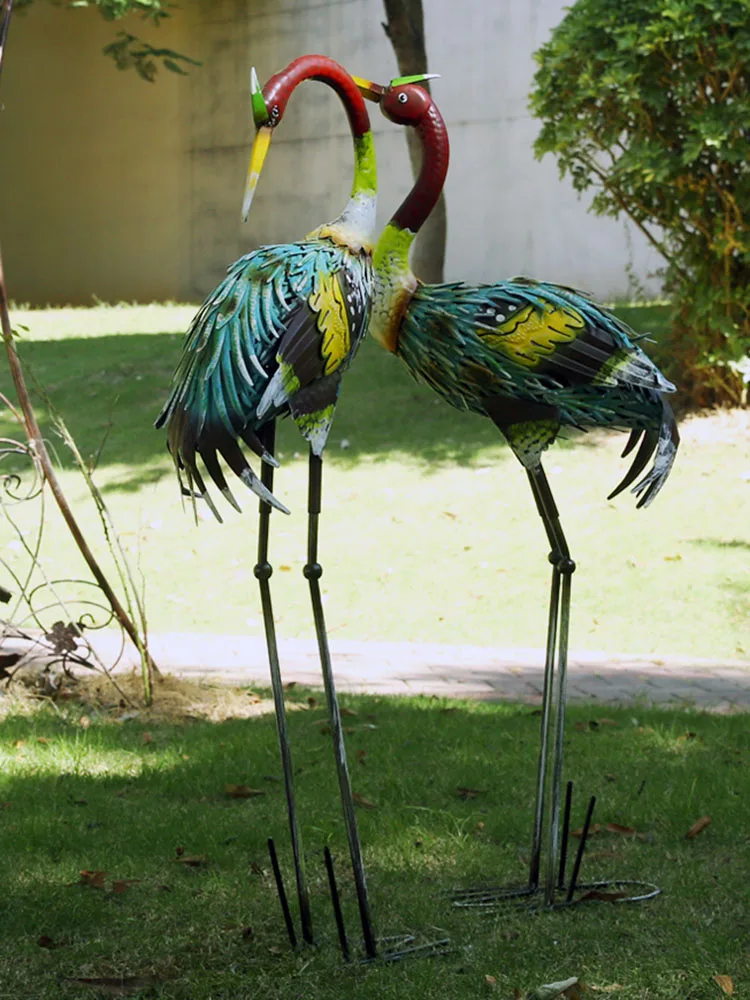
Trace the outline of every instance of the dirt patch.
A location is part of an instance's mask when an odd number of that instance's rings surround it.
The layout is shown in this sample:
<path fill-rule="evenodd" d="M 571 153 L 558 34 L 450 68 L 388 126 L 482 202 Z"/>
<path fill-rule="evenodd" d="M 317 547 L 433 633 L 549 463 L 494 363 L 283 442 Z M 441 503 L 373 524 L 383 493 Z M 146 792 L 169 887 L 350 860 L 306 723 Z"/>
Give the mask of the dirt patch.
<path fill-rule="evenodd" d="M 113 675 L 116 686 L 103 674 L 81 677 L 58 677 L 54 689 L 44 689 L 39 685 L 28 685 L 17 681 L 0 690 L 0 718 L 18 714 L 30 714 L 45 706 L 70 707 L 99 718 L 108 717 L 114 721 L 123 721 L 136 718 L 143 721 L 177 721 L 191 718 L 217 722 L 232 718 L 256 717 L 274 711 L 274 701 L 247 688 L 212 682 L 197 682 L 166 674 L 155 679 L 153 705 L 147 708 L 143 701 L 141 676 L 134 672 Z M 286 709 L 307 708 L 305 704 L 289 703 Z"/>
<path fill-rule="evenodd" d="M 232 718 L 249 718 L 274 711 L 273 699 L 262 697 L 251 690 L 224 684 L 186 680 L 170 675 L 155 678 L 152 707 L 145 707 L 142 695 L 142 682 L 139 675 L 132 673 L 114 676 L 119 692 L 110 680 L 102 676 L 79 679 L 66 688 L 65 696 L 92 710 L 110 712 L 115 718 L 130 717 L 137 712 L 138 718 L 159 721 L 198 718 L 217 722 Z"/>

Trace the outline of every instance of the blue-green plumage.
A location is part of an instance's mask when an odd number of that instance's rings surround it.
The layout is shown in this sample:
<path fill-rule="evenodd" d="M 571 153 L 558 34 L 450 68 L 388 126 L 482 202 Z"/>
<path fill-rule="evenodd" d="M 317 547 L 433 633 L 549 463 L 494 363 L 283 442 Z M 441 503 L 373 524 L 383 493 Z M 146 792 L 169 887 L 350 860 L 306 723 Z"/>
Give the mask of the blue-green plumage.
<path fill-rule="evenodd" d="M 644 439 L 630 473 L 615 492 L 634 481 L 655 451 L 654 467 L 637 486 L 641 506 L 651 502 L 669 473 L 679 440 L 673 414 L 662 394 L 675 390 L 634 341 L 635 334 L 615 315 L 580 292 L 561 286 L 521 278 L 491 285 L 469 286 L 462 283 L 419 285 L 409 301 L 399 327 L 396 351 L 415 378 L 427 384 L 452 406 L 490 416 L 502 430 L 525 466 L 537 465 L 543 450 L 552 442 L 562 424 L 582 428 L 595 426 L 631 429 Z"/>
<path fill-rule="evenodd" d="M 188 330 L 168 400 L 155 424 L 167 429 L 168 446 L 177 467 L 187 478 L 187 492 L 198 491 L 218 517 L 195 461 L 200 454 L 209 474 L 232 505 L 237 506 L 219 464 L 217 454 L 256 493 L 281 508 L 250 468 L 239 446 L 239 439 L 266 461 L 275 461 L 266 452 L 257 431 L 277 416 L 289 413 L 319 454 L 329 430 L 342 373 L 351 360 L 365 332 L 369 314 L 371 266 L 368 252 L 357 252 L 326 237 L 314 237 L 297 243 L 259 248 L 231 264 L 226 277 L 207 298 Z M 325 342 L 328 300 L 339 306 L 336 349 L 332 355 Z"/>

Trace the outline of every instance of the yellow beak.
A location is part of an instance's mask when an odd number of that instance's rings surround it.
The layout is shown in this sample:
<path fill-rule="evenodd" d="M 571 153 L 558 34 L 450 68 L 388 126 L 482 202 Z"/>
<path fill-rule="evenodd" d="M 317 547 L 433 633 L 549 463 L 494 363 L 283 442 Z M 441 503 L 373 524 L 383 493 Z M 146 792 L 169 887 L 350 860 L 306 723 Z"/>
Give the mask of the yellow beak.
<path fill-rule="evenodd" d="M 267 126 L 262 126 L 258 130 L 252 147 L 242 206 L 242 221 L 247 221 L 255 191 L 271 141 L 273 129 Z"/>
<path fill-rule="evenodd" d="M 373 82 L 354 76 L 352 78 L 365 99 L 378 103 L 382 100 L 387 88 L 381 86 Z"/>

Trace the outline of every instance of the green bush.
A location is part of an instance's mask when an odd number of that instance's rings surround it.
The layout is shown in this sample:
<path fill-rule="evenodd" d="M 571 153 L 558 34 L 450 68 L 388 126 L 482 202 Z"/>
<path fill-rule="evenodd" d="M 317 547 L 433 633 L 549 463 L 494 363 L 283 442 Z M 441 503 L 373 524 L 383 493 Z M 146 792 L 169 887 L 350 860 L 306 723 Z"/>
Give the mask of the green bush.
<path fill-rule="evenodd" d="M 670 336 L 671 373 L 692 405 L 745 404 L 750 373 L 750 245 L 747 217 L 750 200 L 750 99 L 748 80 L 750 65 L 750 0 L 577 0 L 536 56 L 539 65 L 531 98 L 532 110 L 544 123 L 535 145 L 536 156 L 554 153 L 562 175 L 569 174 L 578 192 L 594 188 L 593 211 L 613 217 L 626 212 L 665 258 L 665 288 L 674 303 Z"/>

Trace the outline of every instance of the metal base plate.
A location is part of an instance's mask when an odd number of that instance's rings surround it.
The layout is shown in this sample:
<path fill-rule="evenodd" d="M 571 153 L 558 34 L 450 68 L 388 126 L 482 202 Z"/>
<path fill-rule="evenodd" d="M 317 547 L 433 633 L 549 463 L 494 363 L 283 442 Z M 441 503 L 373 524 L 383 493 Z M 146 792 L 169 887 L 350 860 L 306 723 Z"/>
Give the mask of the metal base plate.
<path fill-rule="evenodd" d="M 611 903 L 627 903 L 642 902 L 656 897 L 662 892 L 661 888 L 647 881 L 626 879 L 611 879 L 577 884 L 574 896 L 570 901 L 564 898 L 545 906 L 542 886 L 532 890 L 529 886 L 487 886 L 455 891 L 451 893 L 454 908 L 488 910 L 507 904 L 523 909 L 534 910 L 551 910 L 564 909 L 584 902 L 595 901 Z M 567 892 L 564 888 L 556 890 L 561 896 Z"/>
<path fill-rule="evenodd" d="M 394 962 L 409 958 L 441 956 L 453 950 L 450 938 L 444 938 L 437 941 L 415 945 L 416 936 L 412 934 L 403 934 L 384 937 L 377 941 L 380 949 L 376 958 L 364 958 L 360 960 L 360 964 L 368 964 L 379 961 L 386 962 Z"/>

